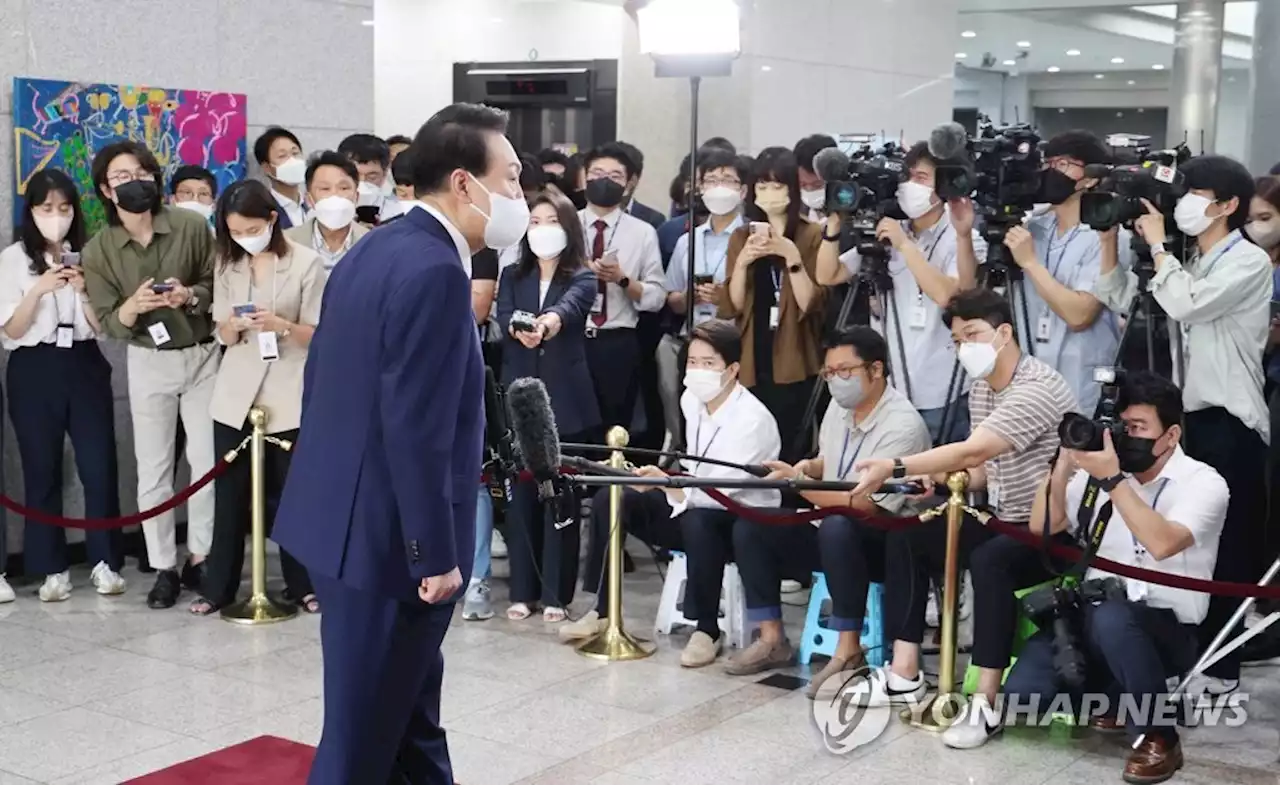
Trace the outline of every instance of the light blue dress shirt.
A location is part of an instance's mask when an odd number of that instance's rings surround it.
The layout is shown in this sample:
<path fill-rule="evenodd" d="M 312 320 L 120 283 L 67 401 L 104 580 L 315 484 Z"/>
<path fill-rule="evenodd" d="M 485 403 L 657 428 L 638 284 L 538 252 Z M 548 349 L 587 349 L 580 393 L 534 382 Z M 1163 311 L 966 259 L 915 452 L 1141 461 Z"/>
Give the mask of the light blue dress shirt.
<path fill-rule="evenodd" d="M 694 236 L 698 242 L 695 275 L 711 275 L 715 283 L 724 283 L 726 279 L 727 259 L 730 238 L 734 231 L 745 224 L 740 213 L 722 233 L 712 231 L 710 222 L 705 222 L 695 229 Z M 688 285 L 688 248 L 689 234 L 679 236 L 666 275 L 666 292 L 686 292 Z M 701 304 L 694 306 L 694 324 L 699 324 L 714 318 L 717 310 L 716 305 Z"/>

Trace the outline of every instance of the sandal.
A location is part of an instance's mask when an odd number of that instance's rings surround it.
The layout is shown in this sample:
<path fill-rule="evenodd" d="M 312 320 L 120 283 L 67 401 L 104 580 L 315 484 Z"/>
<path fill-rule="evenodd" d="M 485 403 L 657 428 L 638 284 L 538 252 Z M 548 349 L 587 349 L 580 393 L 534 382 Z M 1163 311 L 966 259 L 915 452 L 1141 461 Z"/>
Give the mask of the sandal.
<path fill-rule="evenodd" d="M 314 594 L 307 594 L 301 600 L 297 602 L 298 607 L 304 612 L 308 614 L 318 614 L 321 609 L 317 596 Z"/>
<path fill-rule="evenodd" d="M 206 617 L 212 615 L 220 610 L 219 606 L 203 597 L 200 597 L 192 602 L 189 608 L 189 613 L 196 616 Z"/>
<path fill-rule="evenodd" d="M 533 610 L 528 603 L 519 602 L 511 605 L 507 610 L 506 614 L 508 619 L 512 621 L 521 621 L 526 620 L 531 617 Z"/>
<path fill-rule="evenodd" d="M 567 620 L 567 613 L 566 609 L 557 607 L 548 607 L 543 610 L 543 621 L 549 623 L 561 623 Z"/>

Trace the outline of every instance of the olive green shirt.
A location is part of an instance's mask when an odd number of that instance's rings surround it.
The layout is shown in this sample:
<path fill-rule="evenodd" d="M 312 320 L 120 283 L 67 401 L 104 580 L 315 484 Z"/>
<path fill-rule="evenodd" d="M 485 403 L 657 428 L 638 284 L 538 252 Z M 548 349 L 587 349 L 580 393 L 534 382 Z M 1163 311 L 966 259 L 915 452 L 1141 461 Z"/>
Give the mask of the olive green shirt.
<path fill-rule="evenodd" d="M 154 236 L 146 248 L 137 243 L 122 226 L 108 226 L 92 238 L 82 250 L 82 265 L 87 295 L 106 335 L 148 349 L 184 349 L 203 342 L 213 334 L 210 312 L 214 274 L 214 243 L 205 220 L 195 212 L 165 207 L 153 218 Z M 149 277 L 159 284 L 173 277 L 191 290 L 195 304 L 181 309 L 163 308 L 139 315 L 133 327 L 125 327 L 119 320 L 119 309 Z M 147 329 L 156 322 L 163 322 L 171 340 L 157 347 Z"/>

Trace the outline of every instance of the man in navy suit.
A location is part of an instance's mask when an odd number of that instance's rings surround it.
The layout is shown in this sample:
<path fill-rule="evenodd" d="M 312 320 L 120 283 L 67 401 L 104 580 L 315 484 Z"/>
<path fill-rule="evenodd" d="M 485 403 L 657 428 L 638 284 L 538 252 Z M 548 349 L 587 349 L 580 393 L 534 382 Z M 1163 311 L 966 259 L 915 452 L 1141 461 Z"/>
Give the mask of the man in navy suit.
<path fill-rule="evenodd" d="M 412 145 L 415 206 L 405 217 L 365 237 L 332 272 L 306 367 L 301 432 L 272 537 L 309 568 L 324 609 L 321 636 L 324 665 L 324 729 L 309 779 L 310 785 L 452 784 L 453 776 L 439 714 L 443 661 L 439 650 L 459 593 L 471 571 L 484 424 L 482 354 L 471 309 L 469 265 L 473 249 L 518 243 L 527 229 L 528 213 L 519 184 L 520 162 L 505 136 L 507 114 L 487 107 L 459 104 L 443 109 L 423 126 Z"/>

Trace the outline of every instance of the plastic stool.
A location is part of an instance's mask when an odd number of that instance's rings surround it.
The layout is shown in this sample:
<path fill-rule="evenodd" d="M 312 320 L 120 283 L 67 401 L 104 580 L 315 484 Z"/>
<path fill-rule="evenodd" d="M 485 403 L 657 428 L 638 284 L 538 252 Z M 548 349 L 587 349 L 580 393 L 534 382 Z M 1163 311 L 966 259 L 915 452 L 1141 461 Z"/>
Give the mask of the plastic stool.
<path fill-rule="evenodd" d="M 832 656 L 837 648 L 839 632 L 824 625 L 822 611 L 823 603 L 831 598 L 824 573 L 815 572 L 804 628 L 799 648 L 798 658 L 799 664 L 808 664 L 814 654 Z M 878 583 L 870 583 L 861 641 L 867 653 L 868 665 L 877 666 L 887 663 L 890 658 L 885 643 L 882 613 L 883 597 L 883 585 Z"/>
<path fill-rule="evenodd" d="M 729 647 L 745 648 L 750 638 L 750 631 L 746 622 L 745 601 L 741 581 L 736 564 L 726 564 L 722 585 L 718 617 L 718 625 Z M 685 617 L 683 610 L 683 602 L 687 579 L 687 557 L 684 552 L 672 551 L 672 560 L 668 565 L 654 628 L 655 634 L 669 634 L 674 627 L 682 625 L 696 627 L 696 621 Z"/>

